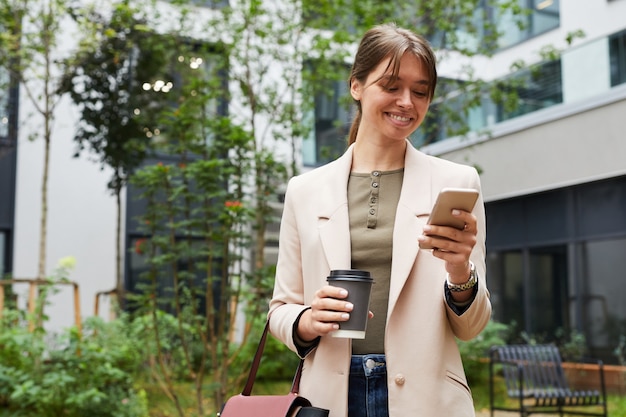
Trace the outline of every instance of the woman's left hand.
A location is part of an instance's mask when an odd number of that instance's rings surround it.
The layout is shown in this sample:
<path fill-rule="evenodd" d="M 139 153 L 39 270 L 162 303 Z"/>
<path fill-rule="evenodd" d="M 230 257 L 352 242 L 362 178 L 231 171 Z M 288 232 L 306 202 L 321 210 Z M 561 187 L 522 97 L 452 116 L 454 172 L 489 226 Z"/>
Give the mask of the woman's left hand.
<path fill-rule="evenodd" d="M 460 210 L 453 210 L 452 214 L 465 222 L 465 228 L 460 230 L 453 227 L 432 225 L 428 225 L 424 226 L 423 235 L 417 238 L 421 241 L 426 241 L 435 248 L 432 252 L 434 256 L 445 261 L 445 266 L 446 270 L 450 275 L 450 282 L 466 282 L 469 275 L 469 263 L 470 255 L 477 241 L 477 219 L 472 213 Z"/>

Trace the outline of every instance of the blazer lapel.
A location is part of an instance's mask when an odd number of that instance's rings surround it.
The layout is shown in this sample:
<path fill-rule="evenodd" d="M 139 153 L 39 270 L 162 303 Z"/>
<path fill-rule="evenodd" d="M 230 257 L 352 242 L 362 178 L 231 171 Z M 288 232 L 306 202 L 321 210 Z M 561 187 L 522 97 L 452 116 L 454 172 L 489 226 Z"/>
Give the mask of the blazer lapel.
<path fill-rule="evenodd" d="M 353 146 L 350 146 L 344 154 L 328 166 L 326 172 L 326 177 L 320 179 L 325 186 L 323 194 L 319 196 L 321 204 L 318 214 L 318 227 L 321 244 L 330 269 L 351 269 L 351 249 L 347 195 L 347 185 L 351 168 Z"/>
<path fill-rule="evenodd" d="M 401 193 L 396 214 L 393 236 L 392 263 L 388 313 L 391 313 L 415 262 L 419 249 L 417 238 L 421 233 L 432 204 L 432 189 L 431 172 L 428 158 L 415 149 L 411 144 L 407 142 L 407 148 L 405 156 L 405 168 Z"/>

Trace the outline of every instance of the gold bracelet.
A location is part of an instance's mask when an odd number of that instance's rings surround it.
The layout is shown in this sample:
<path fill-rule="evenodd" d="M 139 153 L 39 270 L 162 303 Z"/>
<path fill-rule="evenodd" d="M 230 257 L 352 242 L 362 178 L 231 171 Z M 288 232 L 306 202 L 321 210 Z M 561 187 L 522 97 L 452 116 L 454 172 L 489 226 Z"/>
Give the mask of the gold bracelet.
<path fill-rule="evenodd" d="M 462 292 L 471 289 L 476 286 L 478 282 L 476 270 L 474 263 L 470 261 L 470 273 L 468 281 L 462 284 L 451 284 L 449 278 L 449 274 L 447 274 L 446 283 L 447 287 L 450 291 L 457 292 Z"/>

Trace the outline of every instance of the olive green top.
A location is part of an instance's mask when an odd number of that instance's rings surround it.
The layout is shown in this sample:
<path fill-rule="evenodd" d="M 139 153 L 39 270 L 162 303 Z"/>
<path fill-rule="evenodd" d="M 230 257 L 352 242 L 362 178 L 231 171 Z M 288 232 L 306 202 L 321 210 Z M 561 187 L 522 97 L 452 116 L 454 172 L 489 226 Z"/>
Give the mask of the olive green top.
<path fill-rule="evenodd" d="M 402 185 L 404 169 L 390 171 L 374 171 L 370 173 L 351 173 L 348 184 L 348 204 L 350 223 L 352 268 L 369 271 L 374 279 L 369 309 L 375 314 L 368 322 L 365 339 L 353 339 L 352 354 L 373 354 L 384 353 L 384 338 L 388 304 L 392 254 L 392 240 L 397 206 Z"/>

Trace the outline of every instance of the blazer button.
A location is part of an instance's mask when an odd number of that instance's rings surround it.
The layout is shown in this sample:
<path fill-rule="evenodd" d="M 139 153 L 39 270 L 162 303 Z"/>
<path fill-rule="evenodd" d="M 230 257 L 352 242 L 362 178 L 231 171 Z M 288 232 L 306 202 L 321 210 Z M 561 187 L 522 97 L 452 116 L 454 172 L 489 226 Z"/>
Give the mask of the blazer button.
<path fill-rule="evenodd" d="M 405 381 L 405 377 L 401 374 L 397 374 L 395 377 L 395 381 L 396 385 L 404 385 Z"/>

